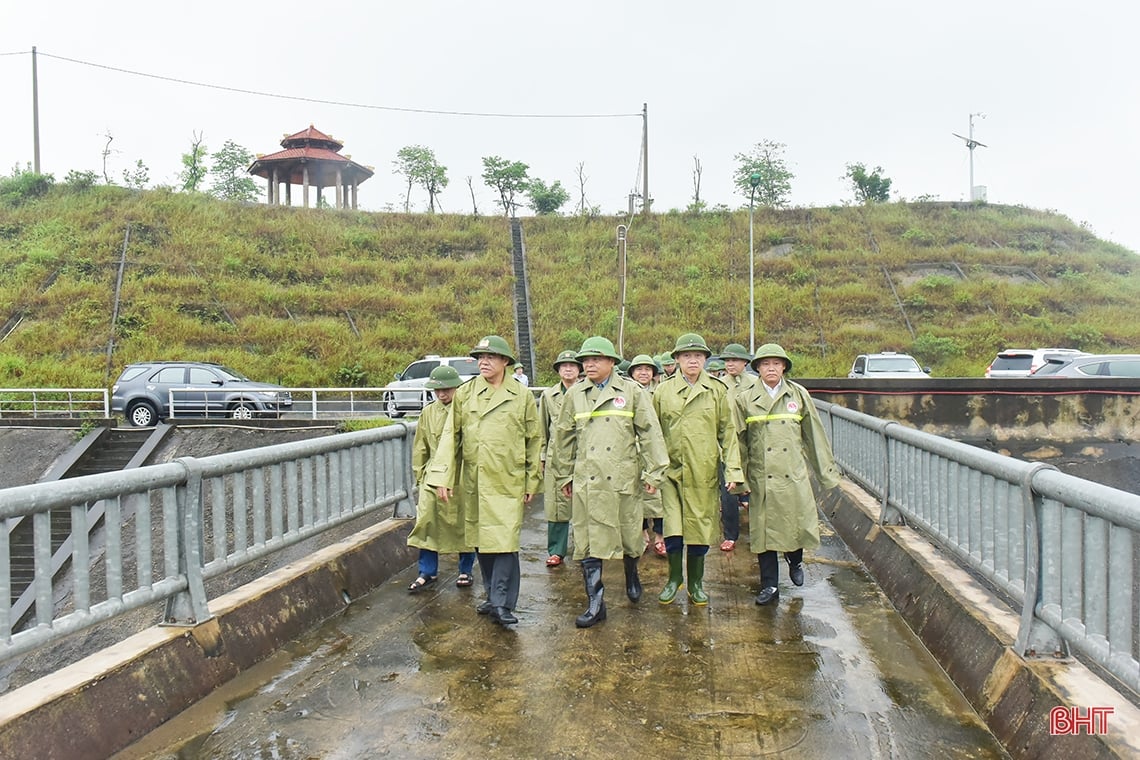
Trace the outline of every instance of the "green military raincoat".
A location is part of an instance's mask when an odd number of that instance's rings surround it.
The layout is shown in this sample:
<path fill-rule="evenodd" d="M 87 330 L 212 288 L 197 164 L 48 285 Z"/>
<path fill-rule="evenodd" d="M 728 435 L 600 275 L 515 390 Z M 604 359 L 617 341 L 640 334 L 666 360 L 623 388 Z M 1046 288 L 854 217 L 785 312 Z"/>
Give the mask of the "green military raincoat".
<path fill-rule="evenodd" d="M 545 463 L 544 476 L 544 508 L 546 520 L 550 522 L 569 522 L 571 518 L 571 499 L 565 497 L 555 480 L 551 466 L 552 429 L 558 418 L 565 396 L 565 386 L 560 382 L 542 392 L 539 401 L 539 416 L 543 437 L 542 457 Z"/>
<path fill-rule="evenodd" d="M 810 471 L 814 471 L 823 489 L 829 489 L 839 484 L 841 477 L 819 415 L 806 389 L 784 378 L 776 398 L 771 397 L 763 383 L 758 381 L 748 390 L 736 396 L 737 419 L 748 482 L 750 486 L 750 530 L 751 550 L 756 553 L 818 547 L 820 542 L 816 502 L 810 479 Z"/>
<path fill-rule="evenodd" d="M 541 436 L 536 405 L 530 391 L 507 377 L 497 390 L 480 375 L 459 387 L 449 407 L 439 446 L 428 466 L 425 482 L 433 488 L 448 487 L 460 492 L 465 514 L 467 543 L 485 554 L 518 552 L 524 506 L 523 495 L 537 493 L 541 486 L 540 463 Z"/>
<path fill-rule="evenodd" d="M 602 390 L 587 380 L 568 390 L 552 434 L 552 459 L 548 464 L 559 487 L 572 482 L 572 527 L 575 559 L 616 559 L 622 556 L 640 556 L 644 550 L 641 493 L 646 483 L 660 487 L 668 460 L 665 447 L 649 395 L 634 381 L 620 377 L 615 372 Z"/>
<path fill-rule="evenodd" d="M 720 487 L 718 477 L 718 463 L 724 462 L 726 482 L 741 483 L 744 477 L 741 467 L 739 446 L 727 386 L 703 371 L 692 386 L 678 373 L 658 386 L 652 397 L 669 453 L 669 465 L 662 495 L 664 510 L 664 533 L 666 537 L 681 535 L 686 545 L 712 545 L 719 534 Z"/>
<path fill-rule="evenodd" d="M 475 548 L 466 542 L 464 516 L 461 494 L 458 490 L 447 503 L 437 497 L 435 490 L 423 483 L 428 465 L 438 446 L 448 412 L 448 405 L 435 401 L 425 406 L 417 424 L 412 453 L 412 466 L 419 490 L 416 523 L 407 541 L 409 546 L 445 553 L 470 552 Z"/>

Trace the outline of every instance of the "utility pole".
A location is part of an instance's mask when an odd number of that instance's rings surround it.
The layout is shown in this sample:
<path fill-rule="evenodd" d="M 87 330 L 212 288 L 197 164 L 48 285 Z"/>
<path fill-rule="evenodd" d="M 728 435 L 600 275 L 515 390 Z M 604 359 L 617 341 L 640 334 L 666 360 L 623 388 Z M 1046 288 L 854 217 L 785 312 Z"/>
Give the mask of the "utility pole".
<path fill-rule="evenodd" d="M 37 67 L 36 46 L 32 47 L 32 83 L 33 105 L 33 136 L 34 154 L 33 169 L 36 174 L 40 174 L 40 152 L 39 129 L 38 106 L 38 86 Z"/>
<path fill-rule="evenodd" d="M 619 292 L 619 322 L 617 351 L 619 355 L 623 355 L 624 331 L 624 326 L 626 306 L 627 282 L 627 254 L 626 241 L 628 228 L 625 224 L 617 226 L 618 264 Z"/>
<path fill-rule="evenodd" d="M 643 155 L 642 159 L 643 167 L 643 214 L 648 215 L 650 211 L 649 178 L 648 126 L 647 103 L 643 103 Z"/>

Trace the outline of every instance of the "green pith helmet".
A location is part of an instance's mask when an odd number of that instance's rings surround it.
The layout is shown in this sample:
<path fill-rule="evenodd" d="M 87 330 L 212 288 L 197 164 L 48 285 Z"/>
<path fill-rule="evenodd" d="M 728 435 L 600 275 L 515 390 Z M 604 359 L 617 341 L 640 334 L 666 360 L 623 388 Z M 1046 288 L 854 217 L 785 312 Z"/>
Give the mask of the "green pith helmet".
<path fill-rule="evenodd" d="M 676 361 L 672 355 L 667 351 L 660 354 L 657 358 L 663 368 L 676 365 Z"/>
<path fill-rule="evenodd" d="M 617 370 L 620 374 L 628 376 L 628 371 L 630 367 L 630 363 L 629 360 L 622 360 L 617 366 Z"/>
<path fill-rule="evenodd" d="M 720 354 L 720 359 L 740 359 L 746 361 L 751 361 L 752 357 L 748 352 L 743 345 L 735 343 L 729 343 Z"/>
<path fill-rule="evenodd" d="M 702 351 L 707 357 L 713 354 L 701 336 L 694 333 L 687 333 L 680 336 L 677 340 L 676 345 L 671 354 L 674 358 L 680 353 L 686 351 Z"/>
<path fill-rule="evenodd" d="M 558 372 L 561 364 L 568 363 L 572 363 L 577 365 L 580 371 L 583 369 L 581 362 L 578 360 L 576 352 L 572 350 L 561 351 L 552 366 L 555 372 Z"/>
<path fill-rule="evenodd" d="M 710 373 L 724 371 L 725 367 L 723 360 L 714 358 L 707 361 L 705 366 L 705 370 Z"/>
<path fill-rule="evenodd" d="M 433 390 L 440 389 L 449 389 L 459 387 L 463 382 L 456 370 L 450 366 L 438 366 L 431 371 L 429 379 L 425 383 L 425 388 Z"/>
<path fill-rule="evenodd" d="M 494 335 L 490 335 L 485 337 L 478 342 L 475 347 L 471 349 L 470 355 L 475 357 L 481 354 L 489 354 L 502 356 L 508 359 L 508 363 L 512 365 L 517 363 L 515 358 L 505 339 L 500 336 Z"/>
<path fill-rule="evenodd" d="M 773 343 L 769 343 L 763 345 L 757 349 L 755 357 L 752 361 L 751 365 L 753 369 L 758 371 L 758 366 L 760 361 L 765 358 L 780 358 L 784 360 L 785 364 L 785 372 L 790 372 L 792 367 L 792 363 L 786 352 L 780 345 Z"/>
<path fill-rule="evenodd" d="M 589 356 L 603 356 L 613 359 L 616 364 L 622 361 L 622 357 L 618 354 L 611 341 L 601 336 L 594 336 L 586 339 L 583 343 L 580 350 L 576 354 L 577 359 L 580 360 Z"/>
<path fill-rule="evenodd" d="M 636 366 L 648 366 L 652 368 L 655 375 L 660 374 L 661 370 L 656 360 L 650 356 L 645 354 L 641 354 L 634 357 L 630 362 L 628 370 L 632 371 Z"/>

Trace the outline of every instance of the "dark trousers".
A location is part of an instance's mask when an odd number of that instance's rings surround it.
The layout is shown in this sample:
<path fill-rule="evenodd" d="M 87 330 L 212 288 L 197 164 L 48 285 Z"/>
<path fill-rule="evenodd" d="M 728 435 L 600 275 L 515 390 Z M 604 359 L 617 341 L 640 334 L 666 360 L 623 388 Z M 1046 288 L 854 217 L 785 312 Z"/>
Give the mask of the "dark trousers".
<path fill-rule="evenodd" d="M 762 588 L 778 586 L 779 572 L 778 556 L 776 551 L 768 551 L 758 554 L 760 571 L 760 584 Z M 790 567 L 802 563 L 803 553 L 803 548 L 783 554 Z"/>
<path fill-rule="evenodd" d="M 553 556 L 566 557 L 568 550 L 568 540 L 570 528 L 570 522 L 547 522 L 548 547 L 548 554 Z"/>
<path fill-rule="evenodd" d="M 517 605 L 521 576 L 519 557 L 519 552 L 501 553 L 489 553 L 477 552 L 477 557 L 487 599 L 493 607 L 504 607 L 509 610 L 514 610 Z"/>
<path fill-rule="evenodd" d="M 685 547 L 682 536 L 671 536 L 665 538 L 666 550 L 668 554 L 680 553 Z M 710 546 L 704 545 L 687 545 L 687 552 L 689 556 L 701 556 L 707 554 Z"/>
<path fill-rule="evenodd" d="M 719 467 L 721 517 L 724 540 L 738 541 L 740 532 L 740 496 L 729 493 L 725 484 L 723 463 Z"/>

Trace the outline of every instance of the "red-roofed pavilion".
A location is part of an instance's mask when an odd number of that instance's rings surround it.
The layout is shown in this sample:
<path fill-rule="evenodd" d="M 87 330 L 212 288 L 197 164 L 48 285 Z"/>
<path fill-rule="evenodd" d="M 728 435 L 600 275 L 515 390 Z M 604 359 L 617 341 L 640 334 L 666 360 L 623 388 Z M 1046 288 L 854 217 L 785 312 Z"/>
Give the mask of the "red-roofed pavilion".
<path fill-rule="evenodd" d="M 291 186 L 297 184 L 303 186 L 303 202 L 305 207 L 309 207 L 309 187 L 316 186 L 318 207 L 321 201 L 322 187 L 336 187 L 335 209 L 357 208 L 358 185 L 374 174 L 371 168 L 353 162 L 350 157 L 340 155 L 343 143 L 311 126 L 307 129 L 284 137 L 281 142 L 283 150 L 269 155 L 260 155 L 247 171 L 253 175 L 263 177 L 269 182 L 267 202 L 271 205 L 281 205 L 280 185 L 284 183 L 284 205 L 291 205 Z"/>

